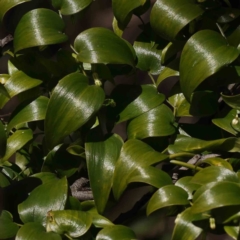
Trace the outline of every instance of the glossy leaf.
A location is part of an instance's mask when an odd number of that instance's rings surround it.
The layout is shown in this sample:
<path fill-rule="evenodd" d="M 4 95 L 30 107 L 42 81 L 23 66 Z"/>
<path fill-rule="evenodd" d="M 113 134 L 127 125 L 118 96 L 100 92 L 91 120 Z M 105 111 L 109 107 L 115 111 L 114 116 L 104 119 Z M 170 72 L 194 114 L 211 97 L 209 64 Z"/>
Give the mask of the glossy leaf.
<path fill-rule="evenodd" d="M 201 153 L 205 151 L 214 151 L 218 150 L 225 151 L 234 152 L 238 151 L 239 140 L 238 139 L 233 137 L 207 141 L 182 135 L 178 135 L 173 145 L 169 145 L 168 150 L 170 153 L 185 152 Z"/>
<path fill-rule="evenodd" d="M 87 232 L 90 227 L 92 222 L 91 217 L 87 212 L 72 210 L 62 210 L 58 211 L 49 211 L 47 214 L 47 219 L 46 228 L 47 232 L 55 232 L 59 234 L 66 234 L 71 237 L 76 238 L 81 236 Z"/>
<path fill-rule="evenodd" d="M 113 192 L 115 199 L 119 199 L 119 198 L 123 192 L 127 187 L 128 183 L 131 182 L 131 178 L 135 176 L 132 175 L 137 168 L 140 174 L 141 173 L 141 169 L 159 162 L 166 160 L 168 156 L 155 151 L 148 145 L 138 140 L 132 139 L 124 143 L 118 160 L 115 169 L 113 183 Z"/>
<path fill-rule="evenodd" d="M 134 0 L 130 1 L 126 0 L 112 0 L 112 6 L 114 15 L 117 20 L 121 25 L 126 26 L 131 17 L 132 11 L 137 8 L 144 5 L 148 0 Z"/>
<path fill-rule="evenodd" d="M 87 77 L 81 74 L 77 73 L 73 73 L 68 75 L 61 80 L 55 88 L 50 99 L 46 113 L 45 124 L 46 141 L 47 141 L 49 149 L 51 149 L 62 141 L 66 136 L 80 127 L 89 120 L 94 113 L 102 106 L 105 96 L 103 90 L 98 86 L 89 86 Z"/>
<path fill-rule="evenodd" d="M 192 209 L 191 208 L 187 208 L 187 209 L 177 216 L 176 220 L 175 221 L 176 224 L 175 225 L 173 233 L 171 240 L 186 240 L 186 239 L 190 240 L 194 240 L 202 233 L 203 229 L 199 228 L 194 224 L 193 223 L 194 220 L 195 222 L 199 220 L 207 219 L 209 217 L 198 213 L 199 214 L 192 213 Z"/>
<path fill-rule="evenodd" d="M 226 181 L 230 182 L 239 183 L 239 181 L 238 177 L 236 173 L 224 167 L 210 166 L 200 171 L 192 177 L 191 182 L 194 183 L 202 185 L 207 184 L 213 182 L 222 181 Z"/>
<path fill-rule="evenodd" d="M 38 172 L 40 173 L 33 174 L 32 177 L 39 178 L 42 182 L 44 184 L 53 180 L 57 180 L 57 178 L 56 174 L 48 172 Z"/>
<path fill-rule="evenodd" d="M 196 4 L 194 0 L 157 0 L 153 7 L 151 12 L 150 21 L 151 25 L 155 32 L 164 38 L 171 40 L 175 39 L 176 35 L 188 24 L 193 20 L 199 16 L 204 12 L 200 6 Z"/>
<path fill-rule="evenodd" d="M 102 229 L 97 235 L 96 240 L 106 240 L 104 239 L 113 240 L 118 239 L 131 240 L 135 240 L 137 239 L 135 233 L 129 228 L 125 226 L 119 225 L 115 225 L 113 226 L 109 226 Z"/>
<path fill-rule="evenodd" d="M 162 208 L 175 205 L 187 205 L 189 204 L 187 192 L 180 187 L 172 185 L 168 185 L 170 186 L 165 186 L 157 190 L 153 195 L 149 201 L 147 207 L 147 215 L 149 215 L 153 212 L 161 208 Z"/>
<path fill-rule="evenodd" d="M 203 163 L 206 163 L 211 165 L 212 166 L 217 166 L 226 168 L 232 171 L 233 171 L 233 169 L 230 163 L 224 159 L 216 157 L 214 158 L 209 158 L 203 161 Z"/>
<path fill-rule="evenodd" d="M 62 240 L 61 236 L 59 234 L 52 232 L 46 232 L 45 228 L 38 223 L 32 222 L 30 222 L 25 224 L 20 228 L 15 239 L 18 240 L 33 240 L 31 239 L 39 240 L 43 240 L 41 239 L 48 240 Z"/>
<path fill-rule="evenodd" d="M 99 213 L 103 213 L 111 190 L 113 180 L 113 176 L 116 163 L 119 157 L 120 153 L 123 143 L 121 137 L 115 134 L 108 136 L 102 140 L 97 140 L 93 130 L 88 137 L 85 145 L 87 166 L 88 170 L 88 174 L 90 181 L 90 183 L 94 198 L 97 209 Z"/>
<path fill-rule="evenodd" d="M 208 30 L 202 30 L 193 35 L 188 41 L 184 47 L 181 57 L 180 64 L 180 80 L 181 88 L 184 94 L 189 102 L 191 98 L 191 95 L 196 88 L 207 78 L 211 76 L 217 72 L 222 68 L 227 65 L 233 62 L 237 58 L 239 54 L 237 49 L 233 47 L 228 45 L 225 38 L 218 33 L 214 31 Z"/>
<path fill-rule="evenodd" d="M 27 143 L 32 139 L 32 131 L 29 129 L 26 130 L 24 129 L 20 130 L 18 130 L 11 135 L 7 140 L 7 145 L 6 152 L 2 159 L 0 159 L 0 165 L 4 163 L 6 161 L 18 150 L 19 150 Z"/>
<path fill-rule="evenodd" d="M 0 218 L 0 239 L 7 239 L 15 236 L 19 228 L 17 224 L 13 222 L 13 218 L 11 214 L 7 211 L 3 210 L 1 213 Z"/>
<path fill-rule="evenodd" d="M 17 107 L 15 111 L 12 113 L 10 121 L 7 127 L 9 129 L 7 130 L 11 130 L 16 125 L 28 122 L 41 120 L 45 119 L 45 117 L 47 106 L 49 100 L 47 97 L 41 96 L 39 97 L 28 104 L 25 103 Z"/>
<path fill-rule="evenodd" d="M 237 110 L 235 109 L 231 109 L 231 110 L 226 113 L 228 114 L 224 114 L 225 116 L 213 119 L 212 120 L 213 124 L 214 124 L 220 128 L 234 135 L 237 135 L 237 131 L 232 127 L 232 122 L 235 117 L 237 114 Z"/>
<path fill-rule="evenodd" d="M 4 156 L 6 151 L 7 142 L 7 138 L 6 134 L 5 127 L 2 122 L 1 120 L 0 122 L 0 158 Z"/>
<path fill-rule="evenodd" d="M 193 203 L 192 208 L 193 213 L 197 213 L 209 211 L 209 210 L 221 207 L 236 205 L 240 205 L 240 201 L 238 195 L 240 189 L 240 185 L 236 183 L 232 182 L 217 182 L 213 184 L 212 184 L 210 188 L 208 188 L 203 192 L 195 199 Z M 201 190 L 201 187 L 196 193 Z"/>
<path fill-rule="evenodd" d="M 161 104 L 161 105 L 152 109 L 133 119 L 129 124 L 127 129 L 128 137 L 131 138 L 136 138 L 141 139 L 149 137 L 166 136 L 168 136 L 174 134 L 176 130 L 173 124 L 174 124 L 174 116 L 172 112 L 165 104 Z"/>
<path fill-rule="evenodd" d="M 17 95 L 18 94 L 33 88 L 40 85 L 42 82 L 42 81 L 30 77 L 23 72 L 22 71 L 18 71 L 14 73 L 13 73 L 6 83 L 5 86 L 6 89 L 10 96 L 11 97 L 13 97 Z"/>
<path fill-rule="evenodd" d="M 18 211 L 21 219 L 24 223 L 33 222 L 41 223 L 44 227 L 46 225 L 47 211 L 63 210 L 66 204 L 67 196 L 68 186 L 66 178 L 61 179 L 57 179 L 44 183 L 33 190 L 27 199 L 18 205 Z"/>
<path fill-rule="evenodd" d="M 239 233 L 239 227 L 235 226 L 224 226 L 224 229 L 229 236 L 236 240 L 237 240 Z"/>
<path fill-rule="evenodd" d="M 23 49 L 33 47 L 39 46 L 43 46 L 60 43 L 67 41 L 68 37 L 64 34 L 62 32 L 64 28 L 64 21 L 60 18 L 58 14 L 51 10 L 42 8 L 38 8 L 28 12 L 23 16 L 18 24 L 14 33 L 14 49 L 15 53 Z"/>
<path fill-rule="evenodd" d="M 235 109 L 240 110 L 240 95 L 229 96 L 222 94 L 221 94 L 223 99 L 226 104 Z"/>
<path fill-rule="evenodd" d="M 161 69 L 161 54 L 162 52 L 159 48 L 158 50 L 158 45 L 151 46 L 153 45 L 149 42 L 134 41 L 134 47 L 138 61 L 137 66 L 137 68 L 141 69 L 142 71 L 146 71 L 154 75 L 156 75 L 160 73 Z"/>
<path fill-rule="evenodd" d="M 28 2 L 31 0 L 8 0 L 10 1 L 5 2 L 7 1 L 0 1 L 0 22 L 2 22 L 5 15 L 9 10 L 18 5 L 26 2 Z"/>
<path fill-rule="evenodd" d="M 138 86 L 140 85 L 128 85 L 120 84 L 114 89 L 110 97 L 113 99 L 116 105 L 115 107 L 111 107 L 111 105 L 108 109 L 108 114 L 115 119 L 117 119 L 117 123 L 119 123 L 136 117 L 148 111 L 162 103 L 165 99 L 165 96 L 162 94 L 157 92 L 157 90 L 155 86 L 149 84 Z M 122 97 L 124 93 L 124 98 Z"/>
<path fill-rule="evenodd" d="M 135 66 L 135 55 L 134 50 L 130 44 L 126 41 L 122 39 L 115 34 L 111 31 L 107 29 L 103 28 L 91 28 L 84 31 L 79 34 L 75 40 L 74 45 L 75 50 L 78 52 L 77 59 L 81 62 L 89 63 L 118 64 L 126 64 L 131 66 Z"/>
<path fill-rule="evenodd" d="M 81 11 L 91 4 L 92 0 L 80 0 L 82 1 L 76 0 L 52 0 L 52 5 L 62 13 L 60 14 L 67 15 L 72 15 L 77 13 Z"/>

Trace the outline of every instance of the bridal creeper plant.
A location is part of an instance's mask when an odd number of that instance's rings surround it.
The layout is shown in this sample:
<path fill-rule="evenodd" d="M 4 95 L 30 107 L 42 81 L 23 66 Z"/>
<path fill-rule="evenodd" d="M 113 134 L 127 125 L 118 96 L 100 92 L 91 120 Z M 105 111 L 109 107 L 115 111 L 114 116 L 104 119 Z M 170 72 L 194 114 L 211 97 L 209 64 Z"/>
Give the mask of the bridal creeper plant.
<path fill-rule="evenodd" d="M 97 27 L 90 28 L 78 34 L 71 46 L 64 31 L 66 19 L 74 18 L 76 25 L 80 14 L 85 14 L 83 10 L 97 3 L 91 0 L 54 0 L 50 1 L 24 0 L 0 0 L 0 21 L 6 32 L 13 35 L 13 42 L 2 46 L 1 54 L 9 57 L 8 72 L 0 75 L 0 107 L 3 108 L 12 99 L 17 101 L 15 109 L 8 118 L 2 116 L 0 123 L 0 192 L 1 196 L 0 239 L 14 238 L 18 240 L 99 239 L 138 239 L 138 232 L 127 225 L 128 219 L 134 219 L 141 210 L 148 219 L 156 210 L 176 218 L 171 240 L 194 240 L 200 236 L 204 240 L 208 233 L 221 234 L 226 233 L 234 239 L 240 239 L 240 153 L 240 122 L 238 118 L 240 107 L 239 85 L 240 81 L 240 13 L 238 0 L 157 0 L 152 6 L 150 0 L 112 0 L 113 30 Z M 140 207 L 136 208 L 116 220 L 108 218 L 109 214 L 127 189 L 150 185 L 148 197 L 139 201 Z M 140 25 L 141 32 L 132 45 L 121 37 L 133 15 L 140 16 L 150 10 L 150 19 Z M 70 185 L 81 177 L 89 179 L 94 200 L 79 201 L 71 195 Z M 115 133 L 114 126 L 126 122 L 126 140 Z M 115 80 L 118 75 L 134 78 L 134 84 L 116 84 Z M 149 84 L 141 85 L 138 78 L 140 72 L 148 72 Z M 109 96 L 104 91 L 106 82 L 115 87 Z M 198 154 L 201 158 L 199 162 L 188 161 Z M 163 86 L 169 86 L 169 92 L 163 91 Z"/>

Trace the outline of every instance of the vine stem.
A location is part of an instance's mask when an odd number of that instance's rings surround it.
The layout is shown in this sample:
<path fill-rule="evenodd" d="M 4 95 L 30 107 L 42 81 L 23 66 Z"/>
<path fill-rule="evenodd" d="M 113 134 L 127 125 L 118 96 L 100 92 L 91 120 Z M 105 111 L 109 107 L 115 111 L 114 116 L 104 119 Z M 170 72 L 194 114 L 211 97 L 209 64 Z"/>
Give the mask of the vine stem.
<path fill-rule="evenodd" d="M 186 168 L 198 171 L 202 170 L 203 168 L 197 166 L 192 164 L 187 163 L 180 161 L 175 160 L 171 160 L 170 163 L 184 167 L 186 167 Z"/>

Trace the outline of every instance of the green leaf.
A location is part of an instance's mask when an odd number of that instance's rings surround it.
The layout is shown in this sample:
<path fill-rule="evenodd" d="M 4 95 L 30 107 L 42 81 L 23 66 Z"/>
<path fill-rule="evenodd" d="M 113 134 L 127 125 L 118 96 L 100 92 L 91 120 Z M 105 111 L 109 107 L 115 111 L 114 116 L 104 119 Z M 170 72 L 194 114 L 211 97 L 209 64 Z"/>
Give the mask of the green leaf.
<path fill-rule="evenodd" d="M 24 223 L 33 222 L 37 222 L 45 226 L 46 222 L 47 213 L 52 210 L 52 211 L 57 210 L 63 210 L 65 206 L 67 198 L 68 186 L 66 178 L 57 179 L 44 183 L 33 190 L 29 196 L 25 201 L 18 205 L 18 211 L 21 219 Z"/>
<path fill-rule="evenodd" d="M 115 34 L 111 31 L 107 29 L 103 28 L 91 28 L 80 33 L 77 37 L 74 42 L 74 49 L 78 52 L 77 59 L 81 62 L 89 63 L 118 64 L 126 64 L 131 66 L 135 66 L 135 55 L 134 50 L 130 44 L 126 41 L 122 39 Z"/>
<path fill-rule="evenodd" d="M 205 191 L 202 191 L 201 187 L 195 194 L 199 196 L 193 200 L 192 211 L 194 213 L 199 213 L 208 211 L 216 208 L 234 205 L 240 205 L 239 193 L 240 189 L 240 185 L 236 183 L 232 182 L 216 182 L 211 185 L 211 187 L 205 188 Z M 199 190 L 201 192 L 200 196 L 198 193 Z"/>
<path fill-rule="evenodd" d="M 11 184 L 10 183 L 6 176 L 2 173 L 0 171 L 0 187 L 2 188 L 7 186 Z"/>
<path fill-rule="evenodd" d="M 9 10 L 18 5 L 26 2 L 28 2 L 31 0 L 10 0 L 6 1 L 0 1 L 0 23 L 2 22 L 5 15 Z"/>
<path fill-rule="evenodd" d="M 237 114 L 237 110 L 235 109 L 230 109 L 232 110 L 227 109 L 228 111 L 227 113 L 226 111 L 219 114 L 221 114 L 218 118 L 212 119 L 213 124 L 214 124 L 220 128 L 234 135 L 237 135 L 238 132 L 232 127 L 232 122 L 234 118 L 235 118 Z"/>
<path fill-rule="evenodd" d="M 231 107 L 235 109 L 240 110 L 240 94 L 232 96 L 229 96 L 222 94 L 221 95 L 225 103 Z"/>
<path fill-rule="evenodd" d="M 80 0 L 82 1 L 76 0 L 52 0 L 52 5 L 62 13 L 60 14 L 67 15 L 72 15 L 77 13 L 81 11 L 91 4 L 91 2 L 94 0 Z"/>
<path fill-rule="evenodd" d="M 7 145 L 6 152 L 3 158 L 0 159 L 0 165 L 1 165 L 11 157 L 16 151 L 21 149 L 24 145 L 32 139 L 32 131 L 29 129 L 25 129 L 27 130 L 21 129 L 23 130 L 18 130 L 11 135 L 7 140 Z"/>
<path fill-rule="evenodd" d="M 5 85 L 5 87 L 11 98 L 17 95 L 18 94 L 33 88 L 40 85 L 42 82 L 41 80 L 35 79 L 30 77 L 23 72 L 21 71 L 16 71 L 18 72 L 14 72 L 8 80 Z"/>
<path fill-rule="evenodd" d="M 194 183 L 202 185 L 207 184 L 212 182 L 225 181 L 237 183 L 239 183 L 239 181 L 238 177 L 236 173 L 224 167 L 212 166 L 205 168 L 202 170 L 198 172 L 192 177 L 191 182 Z"/>
<path fill-rule="evenodd" d="M 237 226 L 224 226 L 224 229 L 229 236 L 236 240 L 237 240 L 239 233 L 239 227 Z"/>
<path fill-rule="evenodd" d="M 165 104 L 161 104 L 160 106 L 154 108 L 131 120 L 127 128 L 128 138 L 136 138 L 141 139 L 149 137 L 163 136 L 167 136 L 171 135 L 175 133 L 176 129 L 173 124 L 174 124 L 174 116 L 171 110 Z"/>
<path fill-rule="evenodd" d="M 6 134 L 5 127 L 3 124 L 1 120 L 0 121 L 0 158 L 4 156 L 6 151 L 7 142 L 7 138 Z"/>
<path fill-rule="evenodd" d="M 64 28 L 64 21 L 60 18 L 58 14 L 51 10 L 42 8 L 38 8 L 40 9 L 35 9 L 26 13 L 21 19 L 18 24 L 14 33 L 14 51 L 15 53 L 23 49 L 33 47 L 39 46 L 43 46 L 60 43 L 67 41 L 68 37 L 61 32 Z"/>
<path fill-rule="evenodd" d="M 114 16 L 120 24 L 121 25 L 123 25 L 123 27 L 127 27 L 126 26 L 130 20 L 131 19 L 132 11 L 137 8 L 144 5 L 148 0 L 130 0 L 132 1 L 124 0 L 112 0 L 112 7 L 114 15 Z"/>
<path fill-rule="evenodd" d="M 46 232 L 45 228 L 38 223 L 30 222 L 25 224 L 24 224 L 18 232 L 16 238 L 16 240 L 34 240 L 32 239 L 39 240 L 43 240 L 41 239 L 48 240 L 62 240 L 61 236 L 59 234 L 52 232 Z"/>
<path fill-rule="evenodd" d="M 171 144 L 169 145 L 168 150 L 171 154 L 179 152 L 184 152 L 201 153 L 205 151 L 214 151 L 221 150 L 219 151 L 238 152 L 239 150 L 239 142 L 238 138 L 230 137 L 232 138 L 225 138 L 216 140 L 212 140 L 208 141 L 202 140 L 196 138 L 192 138 L 187 136 L 182 135 L 178 135 L 173 145 Z"/>
<path fill-rule="evenodd" d="M 193 221 L 195 222 L 209 218 L 208 216 L 203 216 L 205 215 L 197 213 L 199 214 L 192 213 L 192 209 L 191 208 L 187 208 L 187 209 L 177 216 L 176 220 L 175 221 L 175 225 L 173 233 L 171 240 L 193 240 L 197 239 L 200 234 L 202 233 L 203 229 L 198 227 L 194 224 L 192 223 Z"/>
<path fill-rule="evenodd" d="M 149 215 L 153 212 L 161 208 L 177 205 L 189 205 L 188 197 L 188 193 L 183 189 L 180 187 L 172 185 L 167 185 L 169 186 L 165 186 L 157 190 L 153 195 L 149 201 L 147 207 L 147 215 Z"/>
<path fill-rule="evenodd" d="M 91 216 L 89 213 L 81 211 L 73 210 L 62 210 L 58 211 L 49 211 L 48 214 L 46 226 L 46 231 L 49 232 L 55 232 L 59 234 L 66 234 L 71 237 L 76 238 L 86 233 L 90 227 L 92 223 Z"/>
<path fill-rule="evenodd" d="M 88 134 L 89 135 L 85 144 L 86 156 L 87 165 L 91 188 L 92 190 L 96 206 L 99 213 L 103 213 L 111 190 L 115 165 L 119 157 L 120 153 L 123 143 L 121 137 L 115 134 L 108 136 L 104 139 L 96 139 L 96 134 L 94 130 Z"/>
<path fill-rule="evenodd" d="M 150 17 L 150 22 L 152 27 L 156 33 L 165 38 L 171 41 L 175 39 L 176 35 L 188 24 L 193 20 L 202 14 L 204 11 L 199 5 L 195 4 L 195 0 L 157 0 L 152 9 Z"/>
<path fill-rule="evenodd" d="M 152 46 L 152 43 L 148 42 L 144 42 L 139 40 L 137 41 L 135 41 L 133 46 L 135 50 L 138 61 L 137 66 L 135 66 L 143 71 L 146 71 L 154 75 L 156 75 L 160 73 L 161 69 L 161 54 L 162 52 L 157 45 Z"/>
<path fill-rule="evenodd" d="M 39 178 L 42 182 L 44 184 L 48 182 L 53 180 L 57 180 L 58 179 L 56 175 L 56 174 L 48 172 L 38 172 L 40 173 L 33 174 L 31 177 Z"/>
<path fill-rule="evenodd" d="M 17 224 L 13 222 L 13 218 L 11 214 L 7 211 L 3 210 L 1 213 L 0 218 L 0 239 L 7 239 L 15 236 L 19 228 Z"/>
<path fill-rule="evenodd" d="M 36 99 L 32 101 L 29 103 L 22 103 L 24 104 L 18 106 L 12 114 L 11 117 L 10 121 L 7 127 L 9 129 L 7 130 L 11 130 L 14 127 L 19 124 L 35 121 L 41 120 L 45 119 L 45 117 L 47 106 L 49 100 L 47 97 L 41 96 Z"/>
<path fill-rule="evenodd" d="M 224 159 L 217 157 L 213 158 L 209 158 L 203 161 L 203 163 L 206 163 L 212 166 L 217 166 L 226 168 L 232 171 L 233 171 L 233 169 L 230 163 Z"/>
<path fill-rule="evenodd" d="M 228 45 L 226 39 L 216 32 L 211 30 L 203 30 L 198 32 L 191 37 L 186 44 L 183 49 L 180 62 L 180 80 L 181 88 L 187 100 L 190 101 L 192 93 L 203 81 L 217 72 L 222 68 L 233 62 L 237 58 L 239 54 L 237 49 L 233 47 Z"/>
<path fill-rule="evenodd" d="M 110 226 L 106 227 L 100 231 L 97 235 L 96 240 L 106 240 L 104 239 L 113 240 L 117 239 L 130 240 L 135 240 L 137 239 L 135 233 L 129 228 L 125 226 L 119 225 L 113 225 L 115 226 Z"/>
<path fill-rule="evenodd" d="M 165 99 L 165 95 L 158 93 L 156 87 L 151 84 L 141 85 L 129 85 L 119 84 L 112 92 L 110 98 L 113 99 L 116 105 L 115 107 L 108 107 L 108 116 L 114 119 L 117 119 L 117 123 L 119 123 L 136 117 L 146 112 L 162 103 Z M 122 97 L 124 94 L 124 98 Z"/>
<path fill-rule="evenodd" d="M 115 199 L 119 199 L 124 190 L 126 189 L 128 184 L 132 181 L 131 179 L 135 177 L 133 173 L 137 169 L 141 170 L 143 168 L 168 159 L 168 156 L 155 151 L 148 145 L 140 141 L 135 139 L 131 139 L 124 143 L 118 160 L 115 169 L 113 183 L 113 192 Z"/>
<path fill-rule="evenodd" d="M 49 149 L 51 149 L 58 144 L 68 135 L 72 132 L 76 130 L 89 120 L 94 113 L 99 110 L 103 103 L 105 96 L 104 91 L 98 86 L 88 86 L 88 78 L 81 74 L 77 73 L 72 73 L 60 80 L 58 84 L 55 88 L 50 99 L 46 113 L 45 124 L 46 141 Z"/>

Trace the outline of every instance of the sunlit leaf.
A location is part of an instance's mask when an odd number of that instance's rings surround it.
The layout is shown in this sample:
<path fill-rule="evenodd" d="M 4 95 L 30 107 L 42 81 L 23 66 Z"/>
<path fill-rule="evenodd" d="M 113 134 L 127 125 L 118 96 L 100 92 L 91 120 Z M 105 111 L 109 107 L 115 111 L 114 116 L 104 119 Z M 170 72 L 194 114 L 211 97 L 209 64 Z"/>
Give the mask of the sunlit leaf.
<path fill-rule="evenodd" d="M 7 239 L 15 236 L 19 228 L 17 224 L 13 222 L 13 218 L 11 214 L 7 211 L 3 210 L 1 213 L 0 218 L 0 239 Z"/>
<path fill-rule="evenodd" d="M 204 11 L 200 6 L 196 4 L 194 0 L 157 0 L 152 9 L 150 18 L 150 22 L 152 27 L 156 33 L 165 38 L 169 40 L 173 40 L 180 31 L 189 23 L 194 19 L 201 15 Z"/>
<path fill-rule="evenodd" d="M 120 136 L 116 135 L 116 134 L 108 136 L 104 139 L 96 139 L 96 132 L 94 135 L 94 129 L 89 135 L 85 144 L 87 165 L 91 188 L 94 196 L 95 203 L 99 213 L 103 213 L 111 190 L 115 165 L 119 157 L 120 153 L 123 143 L 123 141 Z"/>
<path fill-rule="evenodd" d="M 44 227 L 46 225 L 47 211 L 63 210 L 66 204 L 67 196 L 68 186 L 66 178 L 61 179 L 57 179 L 50 181 L 48 181 L 37 187 L 31 192 L 29 196 L 25 201 L 18 205 L 18 211 L 21 219 L 24 223 L 33 222 L 41 223 Z"/>
<path fill-rule="evenodd" d="M 103 28 L 91 28 L 84 31 L 79 34 L 75 40 L 74 45 L 75 50 L 78 52 L 77 59 L 82 62 L 88 63 L 119 64 L 126 64 L 131 66 L 135 66 L 135 55 L 134 50 L 130 44 L 126 41 L 122 39 L 115 34 L 111 31 L 107 29 Z"/>
<path fill-rule="evenodd" d="M 224 229 L 229 236 L 236 240 L 237 240 L 239 233 L 239 227 L 237 226 L 224 226 Z"/>
<path fill-rule="evenodd" d="M 87 232 L 90 227 L 92 222 L 90 214 L 86 212 L 73 210 L 61 210 L 59 211 L 49 211 L 47 214 L 47 219 L 46 228 L 47 232 L 55 232 L 59 234 L 66 234 L 71 237 L 75 238 L 81 236 L 85 233 Z"/>
<path fill-rule="evenodd" d="M 216 32 L 211 30 L 202 30 L 193 35 L 188 41 L 184 47 L 181 57 L 180 64 L 180 80 L 181 88 L 184 94 L 188 101 L 192 100 L 191 99 L 191 95 L 193 92 L 204 80 L 220 70 L 222 68 L 227 65 L 231 63 L 238 57 L 239 53 L 237 49 L 233 47 L 228 45 L 226 39 Z"/>
<path fill-rule="evenodd" d="M 162 187 L 156 191 L 149 201 L 147 207 L 147 215 L 149 215 L 153 212 L 161 208 L 162 208 L 175 205 L 187 205 L 189 204 L 187 192 L 180 187 L 172 185 L 168 185 L 170 186 L 166 186 Z"/>
<path fill-rule="evenodd" d="M 46 229 L 38 223 L 32 222 L 30 222 L 25 224 L 20 228 L 15 239 L 18 240 L 33 240 L 31 239 L 39 240 L 43 240 L 41 239 L 48 240 L 62 240 L 61 236 L 59 234 L 52 232 L 46 232 Z"/>
<path fill-rule="evenodd" d="M 62 141 L 66 136 L 80 127 L 89 120 L 92 115 L 102 106 L 105 96 L 104 92 L 99 86 L 91 85 L 93 86 L 88 85 L 88 78 L 82 74 L 76 73 L 72 73 L 60 80 L 58 84 L 55 88 L 50 99 L 46 113 L 45 124 L 46 141 L 47 141 L 49 149 L 51 149 Z"/>
<path fill-rule="evenodd" d="M 165 104 L 161 104 L 160 106 L 154 108 L 149 111 L 144 113 L 130 121 L 130 122 L 127 129 L 128 137 L 131 138 L 136 138 L 141 139 L 149 137 L 164 136 L 168 136 L 174 134 L 176 130 L 173 124 L 174 124 L 174 116 L 172 112 Z"/>
<path fill-rule="evenodd" d="M 23 16 L 18 24 L 16 29 L 14 33 L 14 49 L 15 53 L 23 49 L 33 47 L 39 46 L 43 46 L 60 43 L 64 42 L 69 38 L 61 32 L 64 28 L 64 21 L 60 18 L 58 14 L 51 10 L 42 8 L 38 8 L 28 12 Z"/>
<path fill-rule="evenodd" d="M 211 165 L 212 166 L 217 166 L 226 168 L 230 170 L 234 170 L 233 169 L 230 163 L 224 159 L 217 157 L 215 158 L 209 158 L 203 161 L 203 163 L 206 163 Z"/>

